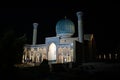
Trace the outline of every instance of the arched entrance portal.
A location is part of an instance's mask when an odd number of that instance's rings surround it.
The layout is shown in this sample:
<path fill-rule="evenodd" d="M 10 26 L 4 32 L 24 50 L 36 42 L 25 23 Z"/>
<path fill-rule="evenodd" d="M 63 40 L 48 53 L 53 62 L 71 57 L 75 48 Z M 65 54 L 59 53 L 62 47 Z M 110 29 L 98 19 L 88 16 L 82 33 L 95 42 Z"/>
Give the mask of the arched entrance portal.
<path fill-rule="evenodd" d="M 56 47 L 55 43 L 51 43 L 49 46 L 48 55 L 48 61 L 50 62 L 54 62 L 52 63 L 56 62 Z"/>

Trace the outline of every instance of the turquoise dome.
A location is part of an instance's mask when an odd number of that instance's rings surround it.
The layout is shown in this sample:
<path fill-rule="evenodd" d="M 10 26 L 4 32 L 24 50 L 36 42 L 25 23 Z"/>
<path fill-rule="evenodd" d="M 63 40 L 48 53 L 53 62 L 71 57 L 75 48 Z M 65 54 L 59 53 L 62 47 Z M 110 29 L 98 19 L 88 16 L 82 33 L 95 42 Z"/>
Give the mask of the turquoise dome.
<path fill-rule="evenodd" d="M 56 25 L 56 32 L 57 36 L 65 37 L 69 37 L 73 35 L 75 32 L 75 26 L 73 22 L 71 20 L 67 19 L 62 19 L 58 21 Z"/>

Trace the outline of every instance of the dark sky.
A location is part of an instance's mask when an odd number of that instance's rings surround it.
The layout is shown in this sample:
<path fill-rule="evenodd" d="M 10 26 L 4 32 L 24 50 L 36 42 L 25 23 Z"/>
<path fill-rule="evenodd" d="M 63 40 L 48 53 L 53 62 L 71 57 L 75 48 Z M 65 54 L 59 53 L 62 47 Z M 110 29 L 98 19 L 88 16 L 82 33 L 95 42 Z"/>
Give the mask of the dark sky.
<path fill-rule="evenodd" d="M 18 8 L 17 3 L 15 7 L 11 8 L 0 8 L 0 21 L 1 31 L 7 29 L 9 26 L 9 28 L 13 28 L 18 36 L 22 36 L 25 33 L 27 35 L 28 39 L 28 43 L 31 43 L 32 37 L 32 24 L 33 22 L 37 22 L 39 23 L 38 32 L 38 43 L 44 43 L 44 41 L 45 37 L 54 36 L 56 35 L 55 30 L 56 22 L 61 19 L 63 19 L 66 15 L 69 20 L 72 20 L 75 24 L 77 30 L 77 21 L 76 12 L 78 11 L 82 11 L 83 13 L 83 23 L 84 33 L 93 33 L 94 35 L 97 47 L 97 49 L 101 50 L 108 50 L 110 51 L 116 48 L 120 42 L 119 35 L 120 34 L 119 27 L 119 17 L 120 19 L 119 13 L 120 15 L 119 8 L 119 3 L 114 1 L 101 1 L 103 0 L 97 1 L 92 1 L 94 2 L 88 1 L 72 1 L 66 0 L 66 2 L 64 1 L 51 1 L 37 2 L 29 3 L 31 4 L 26 3 L 22 5 L 21 3 L 20 5 L 25 8 Z M 76 31 L 76 33 L 75 36 L 77 33 Z M 32 7 L 29 7 L 30 6 Z"/>

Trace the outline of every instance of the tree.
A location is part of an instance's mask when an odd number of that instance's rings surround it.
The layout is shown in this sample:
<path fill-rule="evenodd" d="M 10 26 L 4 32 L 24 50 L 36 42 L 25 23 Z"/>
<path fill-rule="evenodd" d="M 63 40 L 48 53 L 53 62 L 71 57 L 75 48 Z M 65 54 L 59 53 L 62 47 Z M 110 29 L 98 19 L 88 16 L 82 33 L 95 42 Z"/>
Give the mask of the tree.
<path fill-rule="evenodd" d="M 25 44 L 27 39 L 25 34 L 21 37 L 15 37 L 18 35 L 15 35 L 15 31 L 11 28 L 9 28 L 7 29 L 1 33 L 2 36 L 0 38 L 0 52 L 1 54 L 0 59 L 2 66 L 3 70 L 4 69 L 8 68 L 14 65 L 16 63 L 21 61 L 19 60 L 23 57 L 21 57 L 23 49 L 24 44 Z"/>

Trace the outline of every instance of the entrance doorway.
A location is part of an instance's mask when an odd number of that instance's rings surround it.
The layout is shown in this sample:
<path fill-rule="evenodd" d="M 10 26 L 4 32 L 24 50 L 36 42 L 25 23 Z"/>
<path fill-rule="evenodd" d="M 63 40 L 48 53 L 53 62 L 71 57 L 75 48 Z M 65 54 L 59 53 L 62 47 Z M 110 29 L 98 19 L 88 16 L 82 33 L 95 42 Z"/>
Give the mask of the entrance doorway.
<path fill-rule="evenodd" d="M 56 47 L 55 43 L 51 43 L 49 46 L 48 53 L 48 61 L 52 62 L 56 62 Z"/>

